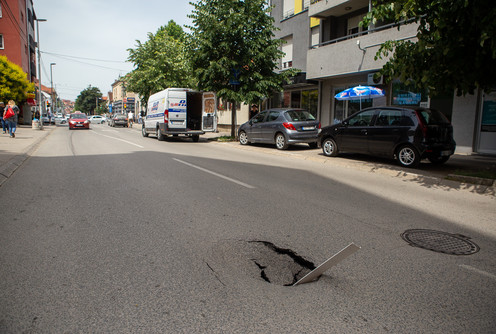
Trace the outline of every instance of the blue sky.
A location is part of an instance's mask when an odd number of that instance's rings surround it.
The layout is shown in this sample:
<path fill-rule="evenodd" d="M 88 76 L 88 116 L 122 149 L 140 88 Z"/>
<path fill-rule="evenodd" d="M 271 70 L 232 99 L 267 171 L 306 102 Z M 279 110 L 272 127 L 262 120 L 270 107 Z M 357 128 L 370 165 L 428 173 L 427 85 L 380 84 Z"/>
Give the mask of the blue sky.
<path fill-rule="evenodd" d="M 148 32 L 155 33 L 159 27 L 168 23 L 171 19 L 180 25 L 191 25 L 191 21 L 187 16 L 193 9 L 188 0 L 145 0 L 141 1 L 121 0 L 33 0 L 34 8 L 38 18 L 48 20 L 44 22 L 39 22 L 40 32 L 40 47 L 42 59 L 42 83 L 50 88 L 50 63 L 57 63 L 51 68 L 54 85 L 61 98 L 75 100 L 81 91 L 90 85 L 99 88 L 104 96 L 111 90 L 111 85 L 118 77 L 132 70 L 132 64 L 126 62 L 128 55 L 127 49 L 136 47 L 136 40 L 146 41 Z"/>

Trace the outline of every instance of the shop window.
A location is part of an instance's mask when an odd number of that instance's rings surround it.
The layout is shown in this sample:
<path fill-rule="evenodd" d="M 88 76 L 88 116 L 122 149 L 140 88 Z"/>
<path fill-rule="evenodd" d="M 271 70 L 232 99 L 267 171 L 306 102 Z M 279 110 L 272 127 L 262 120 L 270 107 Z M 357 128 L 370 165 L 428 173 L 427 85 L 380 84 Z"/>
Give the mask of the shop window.
<path fill-rule="evenodd" d="M 428 99 L 428 95 L 426 89 L 420 91 L 410 88 L 404 84 L 398 81 L 392 83 L 392 105 L 397 106 L 422 106 L 427 103 Z"/>

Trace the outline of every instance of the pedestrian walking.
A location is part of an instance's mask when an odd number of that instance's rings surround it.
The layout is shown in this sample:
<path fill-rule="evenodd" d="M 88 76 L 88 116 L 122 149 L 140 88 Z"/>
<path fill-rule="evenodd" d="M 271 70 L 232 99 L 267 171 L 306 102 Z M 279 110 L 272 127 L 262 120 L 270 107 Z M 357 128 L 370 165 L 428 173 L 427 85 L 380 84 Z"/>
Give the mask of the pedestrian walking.
<path fill-rule="evenodd" d="M 10 100 L 7 106 L 4 111 L 3 115 L 3 119 L 7 122 L 8 127 L 10 136 L 11 138 L 15 138 L 15 134 L 16 130 L 19 111 L 19 109 L 13 100 Z"/>
<path fill-rule="evenodd" d="M 5 110 L 5 106 L 4 102 L 0 102 L 0 109 L 1 121 L 3 132 L 3 134 L 6 134 L 7 128 L 7 124 L 5 120 L 3 119 L 3 115 Z"/>

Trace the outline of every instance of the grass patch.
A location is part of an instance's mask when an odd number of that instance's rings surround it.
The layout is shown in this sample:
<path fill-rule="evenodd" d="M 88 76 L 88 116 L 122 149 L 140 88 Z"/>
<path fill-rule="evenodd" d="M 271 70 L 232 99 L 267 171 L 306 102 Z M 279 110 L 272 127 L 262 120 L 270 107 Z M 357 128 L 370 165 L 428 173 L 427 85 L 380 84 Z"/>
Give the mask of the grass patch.
<path fill-rule="evenodd" d="M 485 170 L 477 171 L 468 171 L 456 170 L 453 174 L 464 176 L 476 177 L 481 178 L 491 179 L 496 180 L 496 171 L 483 171 Z"/>
<path fill-rule="evenodd" d="M 222 142 L 229 142 L 236 141 L 236 138 L 231 136 L 222 136 L 218 137 L 217 141 Z"/>

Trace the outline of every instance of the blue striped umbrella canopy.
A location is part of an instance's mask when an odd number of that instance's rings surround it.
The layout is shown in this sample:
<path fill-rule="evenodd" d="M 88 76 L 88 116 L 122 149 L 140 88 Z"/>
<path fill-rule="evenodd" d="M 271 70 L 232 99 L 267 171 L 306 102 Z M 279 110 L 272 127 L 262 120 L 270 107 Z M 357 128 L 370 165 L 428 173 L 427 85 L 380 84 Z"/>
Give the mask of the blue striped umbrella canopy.
<path fill-rule="evenodd" d="M 345 90 L 335 95 L 335 98 L 339 100 L 360 100 L 360 110 L 361 108 L 361 102 L 362 98 L 367 99 L 376 98 L 381 97 L 385 95 L 383 90 L 379 88 L 371 86 L 360 86 L 360 85 Z"/>

